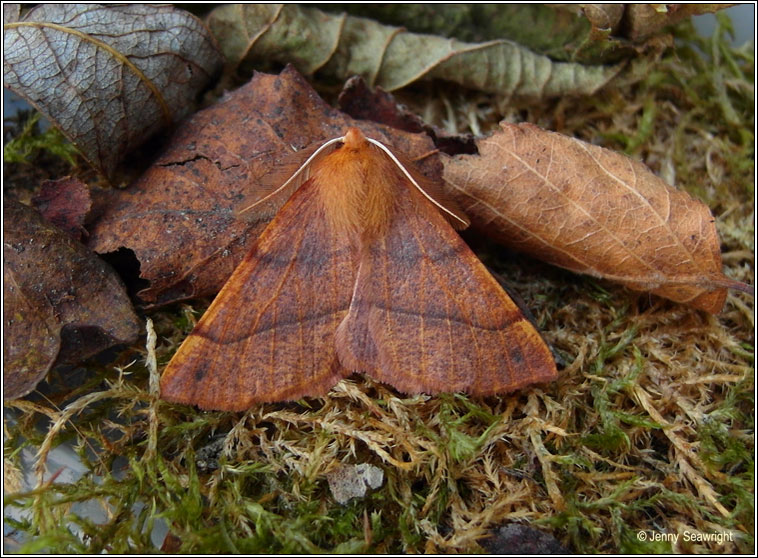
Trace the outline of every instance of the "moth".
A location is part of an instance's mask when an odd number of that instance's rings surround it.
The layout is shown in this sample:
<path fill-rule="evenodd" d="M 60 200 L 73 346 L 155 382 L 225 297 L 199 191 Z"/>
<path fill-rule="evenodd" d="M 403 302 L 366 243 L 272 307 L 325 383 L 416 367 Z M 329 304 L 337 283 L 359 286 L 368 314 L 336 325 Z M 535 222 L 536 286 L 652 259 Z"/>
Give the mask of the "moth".
<path fill-rule="evenodd" d="M 408 162 L 377 140 L 366 138 L 358 128 L 349 128 L 343 137 L 332 139 L 320 146 L 279 190 L 300 184 L 255 243 L 165 369 L 160 382 L 163 399 L 218 410 L 244 410 L 257 403 L 324 395 L 339 381 L 357 370 L 406 393 L 465 392 L 479 397 L 512 391 L 533 383 L 551 381 L 558 375 L 552 355 L 543 339 L 455 231 L 469 224 L 464 214 Z"/>

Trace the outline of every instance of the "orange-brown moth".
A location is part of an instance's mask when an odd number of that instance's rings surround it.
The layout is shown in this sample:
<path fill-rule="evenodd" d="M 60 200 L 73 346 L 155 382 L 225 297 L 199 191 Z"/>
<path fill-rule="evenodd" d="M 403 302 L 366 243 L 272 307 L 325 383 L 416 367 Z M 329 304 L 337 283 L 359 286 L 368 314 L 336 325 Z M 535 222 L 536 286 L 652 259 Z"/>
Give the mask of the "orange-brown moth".
<path fill-rule="evenodd" d="M 466 217 L 395 154 L 378 141 L 366 138 L 358 128 L 349 128 L 344 137 L 333 139 L 321 146 L 285 184 L 302 181 L 259 238 L 167 366 L 160 381 L 163 399 L 219 410 L 245 410 L 255 403 L 286 400 L 326 394 L 336 382 L 358 370 L 405 393 L 464 392 L 480 396 L 512 391 L 532 383 L 553 380 L 557 374 L 553 358 L 543 339 L 451 226 L 466 227 Z"/>

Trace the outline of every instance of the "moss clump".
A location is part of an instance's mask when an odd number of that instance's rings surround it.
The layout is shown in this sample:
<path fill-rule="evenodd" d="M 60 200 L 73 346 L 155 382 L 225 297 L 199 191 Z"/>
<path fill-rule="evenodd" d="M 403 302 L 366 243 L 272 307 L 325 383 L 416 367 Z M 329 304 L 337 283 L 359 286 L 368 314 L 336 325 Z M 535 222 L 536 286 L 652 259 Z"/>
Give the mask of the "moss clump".
<path fill-rule="evenodd" d="M 3 159 L 5 164 L 14 164 L 37 165 L 43 163 L 41 159 L 61 161 L 55 167 L 67 166 L 71 168 L 76 167 L 78 162 L 78 151 L 63 135 L 56 127 L 48 127 L 43 131 L 40 126 L 41 115 L 37 112 L 20 111 L 11 123 L 11 127 L 7 132 L 4 145 L 4 155 Z"/>

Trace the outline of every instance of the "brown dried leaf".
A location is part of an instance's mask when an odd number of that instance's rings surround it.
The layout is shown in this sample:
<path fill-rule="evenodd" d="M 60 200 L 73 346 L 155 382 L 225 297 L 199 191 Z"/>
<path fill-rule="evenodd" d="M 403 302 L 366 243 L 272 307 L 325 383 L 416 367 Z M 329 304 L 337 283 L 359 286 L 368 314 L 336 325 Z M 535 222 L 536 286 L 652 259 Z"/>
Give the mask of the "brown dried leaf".
<path fill-rule="evenodd" d="M 72 4 L 44 4 L 31 9 L 21 20 L 4 24 L 4 85 L 25 98 L 53 122 L 74 143 L 93 166 L 110 178 L 122 157 L 162 127 L 178 120 L 188 112 L 196 95 L 220 68 L 222 59 L 205 26 L 191 14 L 169 6 Z"/>
<path fill-rule="evenodd" d="M 43 379 L 55 360 L 60 348 L 59 325 L 56 320 L 52 306 L 48 304 L 39 304 L 39 300 L 33 301 L 24 296 L 7 263 L 4 267 L 3 281 L 3 298 L 5 334 L 3 338 L 4 357 L 3 362 L 4 399 L 14 399 L 27 394 Z"/>
<path fill-rule="evenodd" d="M 150 286 L 138 294 L 149 305 L 160 305 L 187 298 L 215 294 L 226 281 L 249 247 L 278 209 L 276 204 L 261 205 L 253 215 L 241 220 L 234 214 L 240 202 L 270 184 L 273 169 L 295 149 L 299 150 L 313 143 L 341 136 L 347 127 L 357 125 L 373 138 L 391 144 L 412 157 L 433 151 L 434 147 L 427 137 L 402 132 L 370 123 L 359 123 L 327 105 L 294 68 L 288 67 L 278 76 L 257 73 L 250 82 L 207 109 L 200 111 L 182 123 L 155 164 L 127 189 L 115 193 L 109 205 L 92 225 L 89 246 L 98 253 L 111 252 L 123 247 L 133 250 L 141 265 L 141 277 L 149 281 Z M 429 159 L 426 170 L 440 172 L 439 161 Z"/>
<path fill-rule="evenodd" d="M 44 222 L 36 210 L 8 198 L 4 202 L 4 335 L 4 399 L 19 398 L 30 392 L 56 363 L 74 364 L 114 344 L 134 342 L 139 332 L 140 325 L 118 277 L 109 266 L 65 233 Z"/>
<path fill-rule="evenodd" d="M 505 245 L 573 271 L 613 280 L 637 290 L 644 290 L 715 313 L 721 309 L 726 296 L 725 287 L 735 283 L 722 274 L 720 247 L 713 217 L 707 207 L 684 192 L 671 188 L 644 165 L 620 154 L 527 124 L 501 124 L 502 131 L 478 142 L 479 155 L 464 155 L 444 160 L 444 176 L 455 192 L 456 198 L 476 226 Z"/>

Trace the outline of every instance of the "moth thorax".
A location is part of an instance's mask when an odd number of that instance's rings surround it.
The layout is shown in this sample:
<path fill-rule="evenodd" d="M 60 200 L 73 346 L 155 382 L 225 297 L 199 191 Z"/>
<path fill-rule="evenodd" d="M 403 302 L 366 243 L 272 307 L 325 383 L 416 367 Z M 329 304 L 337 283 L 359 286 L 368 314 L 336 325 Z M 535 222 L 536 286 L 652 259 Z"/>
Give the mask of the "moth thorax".
<path fill-rule="evenodd" d="M 344 146 L 333 154 L 326 165 L 318 169 L 319 183 L 323 185 L 322 196 L 326 216 L 336 233 L 362 237 L 379 235 L 389 225 L 394 209 L 393 184 L 401 178 L 384 155 L 369 144 L 356 149 Z"/>

